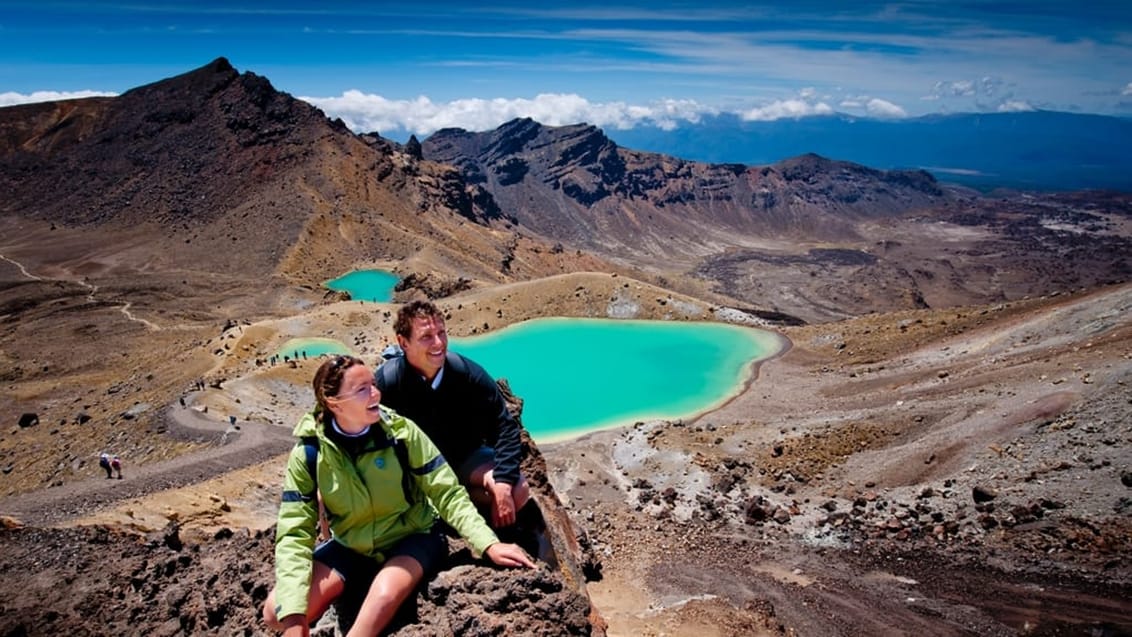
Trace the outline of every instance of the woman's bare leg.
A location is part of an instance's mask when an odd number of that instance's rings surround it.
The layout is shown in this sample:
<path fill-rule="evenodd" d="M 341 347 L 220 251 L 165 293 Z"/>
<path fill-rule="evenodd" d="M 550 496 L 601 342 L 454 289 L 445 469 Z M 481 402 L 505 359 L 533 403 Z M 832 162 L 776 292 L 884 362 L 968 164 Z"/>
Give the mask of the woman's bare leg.
<path fill-rule="evenodd" d="M 318 561 L 313 561 L 312 582 L 308 598 L 307 613 L 307 624 L 318 620 L 336 598 L 341 595 L 344 588 L 344 580 L 336 573 L 326 565 Z M 282 630 L 281 618 L 276 616 L 275 607 L 275 591 L 271 590 L 263 606 L 263 617 L 266 624 L 274 630 Z"/>
<path fill-rule="evenodd" d="M 376 576 L 358 612 L 356 619 L 346 637 L 373 637 L 388 625 L 400 606 L 414 590 L 423 577 L 423 568 L 417 560 L 404 554 L 390 558 L 384 565 Z"/>

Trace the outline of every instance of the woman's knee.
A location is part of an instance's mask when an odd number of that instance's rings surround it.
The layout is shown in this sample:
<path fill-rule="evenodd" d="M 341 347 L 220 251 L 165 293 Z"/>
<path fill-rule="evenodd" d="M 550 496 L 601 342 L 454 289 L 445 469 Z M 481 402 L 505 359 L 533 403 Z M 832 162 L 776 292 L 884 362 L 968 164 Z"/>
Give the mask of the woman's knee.
<path fill-rule="evenodd" d="M 419 560 L 408 555 L 397 555 L 389 559 L 374 580 L 371 591 L 388 603 L 399 604 L 406 599 L 421 581 L 424 575 L 424 569 Z"/>
<path fill-rule="evenodd" d="M 393 617 L 400 606 L 412 593 L 423 577 L 423 569 L 417 559 L 402 555 L 391 558 L 382 568 L 374 579 L 360 609 L 351 632 L 370 634 L 378 632 L 386 626 Z"/>

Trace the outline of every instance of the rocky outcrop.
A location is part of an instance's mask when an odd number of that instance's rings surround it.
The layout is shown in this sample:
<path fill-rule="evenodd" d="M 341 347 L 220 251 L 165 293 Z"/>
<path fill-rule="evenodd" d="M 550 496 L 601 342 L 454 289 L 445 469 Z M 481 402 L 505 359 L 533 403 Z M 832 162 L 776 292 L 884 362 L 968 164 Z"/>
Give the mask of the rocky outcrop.
<path fill-rule="evenodd" d="M 223 529 L 210 538 L 182 538 L 175 523 L 162 532 L 143 535 L 127 530 L 107 527 L 43 528 L 21 527 L 0 529 L 0 565 L 6 573 L 25 572 L 31 564 L 42 577 L 26 578 L 0 592 L 0 635 L 72 634 L 76 635 L 143 634 L 159 636 L 190 635 L 270 635 L 259 616 L 262 605 L 274 582 L 274 532 Z M 532 571 L 493 568 L 473 559 L 465 547 L 452 554 L 449 566 L 432 579 L 401 612 L 391 634 L 409 636 L 529 634 L 548 635 L 604 635 L 604 629 L 593 625 L 589 599 L 582 590 L 547 565 Z M 332 610 L 313 634 L 335 635 L 335 614 Z"/>

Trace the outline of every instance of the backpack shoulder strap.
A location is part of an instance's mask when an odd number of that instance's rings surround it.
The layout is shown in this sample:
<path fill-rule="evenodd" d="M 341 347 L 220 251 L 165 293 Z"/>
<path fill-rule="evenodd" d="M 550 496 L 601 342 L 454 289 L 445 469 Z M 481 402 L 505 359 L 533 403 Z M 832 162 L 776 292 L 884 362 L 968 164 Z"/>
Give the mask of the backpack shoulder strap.
<path fill-rule="evenodd" d="M 308 494 L 303 494 L 304 501 L 309 501 L 315 498 L 318 492 L 317 461 L 319 450 L 319 439 L 315 436 L 302 436 L 299 444 L 303 446 L 306 467 L 309 475 L 314 485 L 312 491 Z"/>
<path fill-rule="evenodd" d="M 449 350 L 446 354 L 446 364 L 452 367 L 457 372 L 461 374 L 466 374 L 468 370 L 468 367 L 463 357 L 456 353 Z"/>
<path fill-rule="evenodd" d="M 391 387 L 395 386 L 399 383 L 401 374 L 398 369 L 394 369 L 399 366 L 396 361 L 399 359 L 404 360 L 402 356 L 398 356 L 387 360 L 378 367 L 378 372 L 381 376 L 382 384 L 387 387 Z"/>

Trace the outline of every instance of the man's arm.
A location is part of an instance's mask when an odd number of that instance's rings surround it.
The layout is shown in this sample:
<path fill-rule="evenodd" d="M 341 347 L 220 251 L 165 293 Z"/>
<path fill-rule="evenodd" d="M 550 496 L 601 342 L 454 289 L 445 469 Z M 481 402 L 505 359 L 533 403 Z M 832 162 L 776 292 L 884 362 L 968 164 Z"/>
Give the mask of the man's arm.
<path fill-rule="evenodd" d="M 476 380 L 481 396 L 484 417 L 490 424 L 487 443 L 495 449 L 495 467 L 493 473 L 495 481 L 515 486 L 519 481 L 521 456 L 521 439 L 518 422 L 512 416 L 500 391 L 496 382 L 484 371 Z"/>

